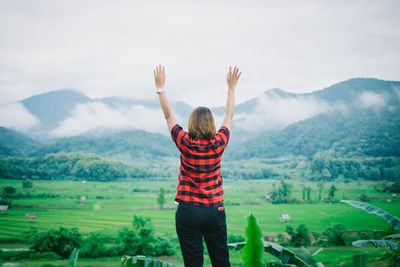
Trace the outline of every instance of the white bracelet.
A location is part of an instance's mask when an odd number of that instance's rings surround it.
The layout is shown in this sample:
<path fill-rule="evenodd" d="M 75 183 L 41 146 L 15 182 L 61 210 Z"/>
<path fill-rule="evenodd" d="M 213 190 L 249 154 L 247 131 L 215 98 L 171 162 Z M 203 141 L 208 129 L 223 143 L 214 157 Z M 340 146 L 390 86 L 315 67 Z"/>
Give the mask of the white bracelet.
<path fill-rule="evenodd" d="M 157 94 L 159 94 L 164 92 L 166 91 L 162 88 L 157 88 L 157 92 L 156 90 Z"/>

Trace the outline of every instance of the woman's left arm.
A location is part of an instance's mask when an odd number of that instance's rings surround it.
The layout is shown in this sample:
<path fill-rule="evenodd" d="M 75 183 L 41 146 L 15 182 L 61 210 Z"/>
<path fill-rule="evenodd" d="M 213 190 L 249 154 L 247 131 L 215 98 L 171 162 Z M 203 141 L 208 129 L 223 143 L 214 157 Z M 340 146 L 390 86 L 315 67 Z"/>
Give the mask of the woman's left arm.
<path fill-rule="evenodd" d="M 172 107 L 171 106 L 166 95 L 164 88 L 166 77 L 165 71 L 165 67 L 160 65 L 153 70 L 154 74 L 156 89 L 157 87 L 157 92 L 162 110 L 168 126 L 168 127 L 170 134 L 172 129 L 177 123 L 177 121 L 173 113 Z"/>

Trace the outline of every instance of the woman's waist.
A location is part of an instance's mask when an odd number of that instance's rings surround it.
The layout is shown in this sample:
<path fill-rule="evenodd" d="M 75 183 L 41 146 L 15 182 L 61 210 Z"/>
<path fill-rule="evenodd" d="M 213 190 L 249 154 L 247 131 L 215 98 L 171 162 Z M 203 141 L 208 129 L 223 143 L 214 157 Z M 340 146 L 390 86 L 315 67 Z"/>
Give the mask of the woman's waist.
<path fill-rule="evenodd" d="M 177 198 L 178 203 L 179 206 L 183 206 L 195 209 L 212 210 L 216 210 L 220 211 L 225 209 L 224 208 L 223 200 L 211 203 L 201 202 L 192 201 L 188 200 L 184 200 Z"/>
<path fill-rule="evenodd" d="M 217 177 L 221 177 L 221 172 L 220 168 L 214 169 L 215 170 L 209 169 L 205 169 L 201 172 L 194 172 L 190 169 L 189 169 L 184 166 L 182 164 L 180 170 L 179 175 L 181 176 L 193 178 L 198 179 L 216 179 Z"/>
<path fill-rule="evenodd" d="M 198 177 L 189 176 L 184 172 L 180 172 L 179 177 L 180 184 L 189 184 L 189 185 L 204 189 L 205 188 L 209 187 L 222 185 L 222 178 L 219 172 L 217 175 Z M 193 185 L 190 184 L 193 183 Z"/>

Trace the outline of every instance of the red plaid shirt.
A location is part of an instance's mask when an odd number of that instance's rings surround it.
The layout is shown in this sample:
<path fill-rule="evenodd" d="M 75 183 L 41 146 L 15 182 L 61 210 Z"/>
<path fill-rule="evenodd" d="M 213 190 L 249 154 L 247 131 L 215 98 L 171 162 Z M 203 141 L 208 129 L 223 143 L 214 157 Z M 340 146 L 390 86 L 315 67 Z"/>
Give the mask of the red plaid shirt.
<path fill-rule="evenodd" d="M 172 128 L 171 135 L 173 140 L 181 153 L 180 159 L 181 165 L 179 175 L 179 181 L 175 200 L 178 202 L 182 201 L 196 206 L 207 207 L 217 207 L 222 205 L 224 197 L 223 195 L 222 180 L 220 169 L 222 155 L 229 139 L 229 130 L 225 127 L 221 127 L 214 139 L 209 140 L 203 139 L 193 140 L 186 131 L 183 130 L 181 126 L 177 124 Z"/>

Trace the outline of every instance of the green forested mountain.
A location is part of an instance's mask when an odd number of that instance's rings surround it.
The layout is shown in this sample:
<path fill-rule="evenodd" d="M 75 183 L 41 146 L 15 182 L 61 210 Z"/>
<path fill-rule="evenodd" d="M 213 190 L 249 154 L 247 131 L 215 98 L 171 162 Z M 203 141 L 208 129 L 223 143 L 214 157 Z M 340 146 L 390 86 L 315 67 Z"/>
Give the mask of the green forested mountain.
<path fill-rule="evenodd" d="M 400 112 L 391 112 L 385 111 L 377 112 L 369 110 L 360 111 L 356 114 L 344 114 L 339 111 L 324 113 L 310 119 L 293 124 L 281 130 L 268 132 L 263 134 L 258 137 L 233 146 L 226 155 L 230 159 L 242 159 L 254 157 L 265 158 L 272 158 L 281 157 L 286 155 L 305 156 L 311 159 L 316 153 L 324 153 L 333 157 L 354 157 L 367 156 L 371 157 L 400 156 Z"/>
<path fill-rule="evenodd" d="M 355 108 L 354 105 L 359 104 L 357 100 L 360 98 L 360 94 L 364 92 L 368 92 L 377 94 L 383 97 L 386 101 L 386 105 L 399 105 L 400 97 L 400 81 L 387 81 L 371 78 L 354 78 L 333 85 L 324 89 L 308 93 L 299 94 L 289 93 L 276 88 L 265 91 L 261 96 L 276 96 L 282 99 L 304 98 L 311 97 L 324 101 L 329 104 L 341 104 L 348 105 L 349 108 Z M 260 97 L 258 97 L 236 105 L 235 110 L 236 113 L 245 113 L 249 114 L 257 108 Z M 225 110 L 224 107 L 218 107 L 212 109 L 216 114 L 223 115 Z"/>
<path fill-rule="evenodd" d="M 29 138 L 24 135 L 3 127 L 0 127 L 0 157 L 4 157 L 13 156 L 21 157 L 26 156 L 31 153 L 35 150 L 39 148 L 40 143 Z"/>
<path fill-rule="evenodd" d="M 124 161 L 128 161 L 142 159 L 146 160 L 151 158 L 170 157 L 177 156 L 177 150 L 173 147 L 175 146 L 170 139 L 160 134 L 147 132 L 139 130 L 133 130 L 110 134 L 105 133 L 98 136 L 88 135 L 83 135 L 72 137 L 59 139 L 50 144 L 44 145 L 39 149 L 30 154 L 30 156 L 38 157 L 42 157 L 50 153 L 69 152 L 96 154 L 106 158 Z"/>
<path fill-rule="evenodd" d="M 77 115 L 81 110 L 77 109 L 78 105 L 82 106 L 89 105 L 86 112 L 104 112 L 103 107 L 109 112 L 117 112 L 122 110 L 124 114 L 131 112 L 133 107 L 141 107 L 148 111 L 152 111 L 160 109 L 157 98 L 150 100 L 133 99 L 118 97 L 110 97 L 95 99 L 91 99 L 80 92 L 70 89 L 64 89 L 33 96 L 20 101 L 32 115 L 37 118 L 40 124 L 30 131 L 24 133 L 35 139 L 37 138 L 46 142 L 53 140 L 58 137 L 51 134 L 54 130 L 61 126 L 64 121 Z M 183 117 L 188 117 L 192 109 L 192 107 L 181 101 L 172 102 L 172 107 L 177 115 Z M 104 105 L 94 107 L 90 104 L 100 105 Z M 109 125 L 101 125 L 106 129 Z M 97 107 L 101 110 L 92 110 Z M 128 127 L 127 130 L 133 127 Z"/>
<path fill-rule="evenodd" d="M 394 179 L 400 175 L 400 162 L 396 159 L 400 158 L 400 82 L 385 81 L 374 79 L 352 79 L 312 93 L 302 94 L 288 93 L 278 89 L 267 90 L 262 96 L 237 105 L 230 143 L 224 155 L 225 173 L 228 177 L 256 178 L 301 176 L 316 179 L 322 177 L 354 179 L 358 177 L 369 179 Z M 72 165 L 78 157 L 87 157 L 76 167 L 74 172 L 68 171 L 65 177 L 70 177 L 80 168 L 92 169 L 103 164 L 108 171 L 108 176 L 117 167 L 119 175 L 124 172 L 127 176 L 144 175 L 165 175 L 177 173 L 179 153 L 169 136 L 138 130 L 105 130 L 102 134 L 97 128 L 77 136 L 55 139 L 49 143 L 42 144 L 6 128 L 0 128 L 0 157 L 14 157 L 0 160 L 0 170 L 10 176 L 18 174 L 12 164 L 28 166 L 32 177 L 36 177 L 35 166 L 51 155 L 45 162 L 61 161 L 55 166 L 63 166 L 65 157 Z M 47 119 L 54 123 L 59 120 L 60 114 L 54 116 L 54 121 L 48 113 L 55 102 L 62 106 L 58 111 L 67 116 L 70 111 L 68 105 L 90 101 L 99 101 L 112 108 L 127 107 L 131 105 L 138 105 L 154 110 L 159 106 L 155 101 L 132 100 L 115 97 L 92 100 L 74 92 L 60 92 L 36 98 L 32 97 L 27 103 L 36 107 L 30 110 L 44 123 Z M 281 118 L 285 119 L 307 108 L 307 105 L 313 105 L 316 110 L 299 120 L 264 130 L 264 125 L 270 123 L 282 112 L 290 111 Z M 174 102 L 174 108 L 178 114 L 188 116 L 192 107 L 182 102 Z M 55 95 L 73 96 L 63 105 L 58 98 L 53 104 L 47 104 Z M 45 164 L 42 168 L 41 176 L 51 177 L 53 169 Z M 213 109 L 216 115 L 221 115 L 224 111 L 224 107 Z M 93 175 L 102 179 L 109 179 L 92 170 Z M 110 161 L 123 161 L 126 165 L 115 165 Z M 274 105 L 276 101 L 278 112 L 265 105 Z M 63 153 L 73 153 L 73 157 L 55 155 Z M 102 157 L 93 160 L 93 154 Z M 254 132 L 247 131 L 246 125 Z M 275 112 L 272 117 L 268 112 Z M 45 106 L 38 108 L 36 104 Z M 126 171 L 129 164 L 130 172 Z"/>
<path fill-rule="evenodd" d="M 30 112 L 38 118 L 41 123 L 41 127 L 45 130 L 49 130 L 54 128 L 64 119 L 71 115 L 71 111 L 77 104 L 82 103 L 86 103 L 91 100 L 83 94 L 77 91 L 69 89 L 63 89 L 65 90 L 60 90 L 42 94 L 33 96 L 23 100 L 22 103 Z"/>
<path fill-rule="evenodd" d="M 354 105 L 356 100 L 360 97 L 360 93 L 365 92 L 369 92 L 377 94 L 383 97 L 386 101 L 386 105 L 399 105 L 400 81 L 386 81 L 373 78 L 354 78 L 333 85 L 325 89 L 305 94 L 303 95 L 307 96 L 311 95 L 319 99 L 325 100 L 330 103 L 339 102 Z"/>

